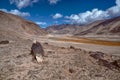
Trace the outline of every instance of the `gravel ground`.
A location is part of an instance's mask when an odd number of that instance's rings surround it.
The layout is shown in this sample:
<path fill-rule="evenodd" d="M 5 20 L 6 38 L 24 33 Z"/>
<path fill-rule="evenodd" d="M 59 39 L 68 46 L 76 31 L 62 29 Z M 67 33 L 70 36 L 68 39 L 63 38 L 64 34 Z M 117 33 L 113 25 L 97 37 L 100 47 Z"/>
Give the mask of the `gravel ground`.
<path fill-rule="evenodd" d="M 79 48 L 74 48 L 73 46 L 61 47 L 56 44 L 53 45 L 48 43 L 42 43 L 43 46 L 46 54 L 47 54 L 47 57 L 44 57 L 44 62 L 42 63 L 38 63 L 33 59 L 31 54 L 30 53 L 32 42 L 29 40 L 22 40 L 18 41 L 15 41 L 11 42 L 8 44 L 0 44 L 0 80 L 119 80 L 120 78 L 120 73 L 119 69 L 114 68 L 109 68 L 108 66 L 99 64 L 100 62 L 96 59 L 91 56 L 90 57 L 90 52 Z M 105 54 L 104 59 L 110 62 L 120 59 L 120 57 L 116 56 L 113 56 Z"/>

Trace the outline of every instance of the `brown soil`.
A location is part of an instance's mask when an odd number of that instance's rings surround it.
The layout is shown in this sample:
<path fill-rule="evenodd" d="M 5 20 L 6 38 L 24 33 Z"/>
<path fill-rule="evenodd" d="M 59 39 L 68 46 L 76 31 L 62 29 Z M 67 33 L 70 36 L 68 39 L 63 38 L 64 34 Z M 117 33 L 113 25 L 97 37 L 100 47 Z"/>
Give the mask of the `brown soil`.
<path fill-rule="evenodd" d="M 58 44 L 54 45 L 48 43 L 50 42 L 45 42 L 41 44 L 43 45 L 46 55 L 47 53 L 47 57 L 44 57 L 44 62 L 39 64 L 34 60 L 33 59 L 31 54 L 30 56 L 30 50 L 32 43 L 30 40 L 22 40 L 18 41 L 11 42 L 8 44 L 1 44 L 0 47 L 0 80 L 119 80 L 120 78 L 120 73 L 119 69 L 116 69 L 119 67 L 114 67 L 114 65 L 108 64 L 110 65 L 114 68 L 112 69 L 105 65 L 113 62 L 116 60 L 120 59 L 120 57 L 104 54 L 101 55 L 97 54 L 97 58 L 101 60 L 100 61 L 93 57 L 96 57 L 96 53 L 95 56 L 92 51 L 92 53 L 85 50 L 79 48 L 75 48 L 74 46 L 63 47 L 59 47 Z"/>
<path fill-rule="evenodd" d="M 83 43 L 96 44 L 100 45 L 113 46 L 120 46 L 120 41 L 112 41 L 98 40 L 85 38 L 73 38 L 75 37 L 67 38 L 62 38 L 52 37 L 49 39 L 58 40 L 56 41 L 61 41 L 72 42 Z"/>

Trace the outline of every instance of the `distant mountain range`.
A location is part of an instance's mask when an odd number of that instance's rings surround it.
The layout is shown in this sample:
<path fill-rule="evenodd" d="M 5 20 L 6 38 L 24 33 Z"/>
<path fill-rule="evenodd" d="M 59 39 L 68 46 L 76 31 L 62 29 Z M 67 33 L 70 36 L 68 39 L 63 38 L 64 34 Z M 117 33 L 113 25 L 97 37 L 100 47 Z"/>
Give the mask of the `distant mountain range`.
<path fill-rule="evenodd" d="M 0 11 L 0 38 L 7 37 L 12 38 L 17 37 L 15 38 L 22 37 L 20 38 L 25 37 L 27 37 L 33 35 L 44 35 L 48 33 L 42 29 L 36 24 L 30 21 L 28 21 L 18 16 L 11 14 Z"/>
<path fill-rule="evenodd" d="M 97 21 L 90 24 L 85 25 L 69 24 L 54 25 L 47 27 L 49 28 L 43 29 L 41 28 L 36 24 L 30 21 L 28 21 L 18 16 L 8 13 L 7 13 L 0 11 L 0 39 L 2 39 L 6 37 L 11 39 L 14 38 L 18 39 L 19 38 L 25 38 L 31 36 L 37 35 L 38 36 L 43 36 L 49 33 L 49 34 L 60 35 L 65 35 L 80 36 L 84 36 L 88 35 L 89 37 L 89 35 L 96 36 L 100 35 L 113 36 L 115 35 L 120 36 L 120 17 L 112 18 L 114 19 L 103 20 Z"/>
<path fill-rule="evenodd" d="M 102 20 L 91 23 L 86 25 L 81 25 L 83 26 L 79 25 L 71 24 L 65 24 L 57 25 L 49 26 L 47 29 L 46 27 L 46 31 L 52 34 L 67 34 L 76 36 L 91 35 L 116 35 L 120 36 L 120 17 L 116 17 L 116 18 L 106 20 Z"/>

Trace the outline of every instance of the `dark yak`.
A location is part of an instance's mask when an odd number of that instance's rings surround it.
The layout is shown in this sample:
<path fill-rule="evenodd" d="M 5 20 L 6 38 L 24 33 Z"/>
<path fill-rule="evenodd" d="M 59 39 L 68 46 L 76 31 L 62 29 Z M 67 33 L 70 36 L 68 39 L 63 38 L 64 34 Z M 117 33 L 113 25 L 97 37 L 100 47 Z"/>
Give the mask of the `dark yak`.
<path fill-rule="evenodd" d="M 43 48 L 41 44 L 35 40 L 34 39 L 31 49 L 31 53 L 33 56 L 35 60 L 36 58 L 37 62 L 42 62 L 43 60 L 44 52 Z"/>

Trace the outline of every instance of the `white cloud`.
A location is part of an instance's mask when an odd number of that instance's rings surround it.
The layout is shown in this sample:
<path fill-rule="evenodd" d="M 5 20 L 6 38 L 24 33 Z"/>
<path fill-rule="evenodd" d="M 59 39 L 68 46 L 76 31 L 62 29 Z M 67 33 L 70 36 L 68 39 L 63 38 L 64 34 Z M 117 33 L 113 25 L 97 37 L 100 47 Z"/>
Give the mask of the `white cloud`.
<path fill-rule="evenodd" d="M 116 5 L 120 7 L 120 0 L 116 0 Z"/>
<path fill-rule="evenodd" d="M 108 16 L 105 11 L 100 10 L 96 9 L 91 10 L 93 11 L 86 11 L 85 13 L 81 13 L 77 15 L 75 14 L 70 15 L 72 16 L 66 16 L 65 18 L 69 19 L 72 23 L 87 24 L 85 23 L 93 22 L 97 20 L 99 20 L 109 18 L 109 14 Z"/>
<path fill-rule="evenodd" d="M 58 13 L 57 13 L 51 17 L 53 17 L 53 19 L 55 19 L 62 18 L 64 16 L 62 14 Z"/>
<path fill-rule="evenodd" d="M 120 0 L 116 0 L 116 5 L 107 9 L 108 10 L 102 11 L 104 10 L 99 10 L 96 8 L 91 11 L 87 11 L 83 13 L 75 14 L 73 14 L 69 16 L 65 16 L 65 17 L 67 20 L 68 21 L 73 23 L 84 24 L 93 22 L 97 20 L 102 20 L 114 17 L 120 16 Z"/>
<path fill-rule="evenodd" d="M 40 0 L 10 0 L 10 4 L 15 4 L 19 9 L 24 8 L 28 6 L 33 5 L 33 4 L 38 2 Z"/>
<path fill-rule="evenodd" d="M 56 4 L 61 0 L 48 0 L 50 4 Z"/>
<path fill-rule="evenodd" d="M 7 9 L 0 9 L 2 11 L 7 12 L 5 13 L 9 13 L 23 17 L 30 16 L 30 13 L 26 12 L 20 12 L 20 11 L 16 9 L 8 11 Z"/>
<path fill-rule="evenodd" d="M 112 17 L 120 16 L 120 0 L 116 0 L 116 6 L 114 6 L 108 9 L 106 12 Z"/>
<path fill-rule="evenodd" d="M 41 25 L 46 25 L 48 23 L 44 22 L 36 22 L 36 24 Z"/>

